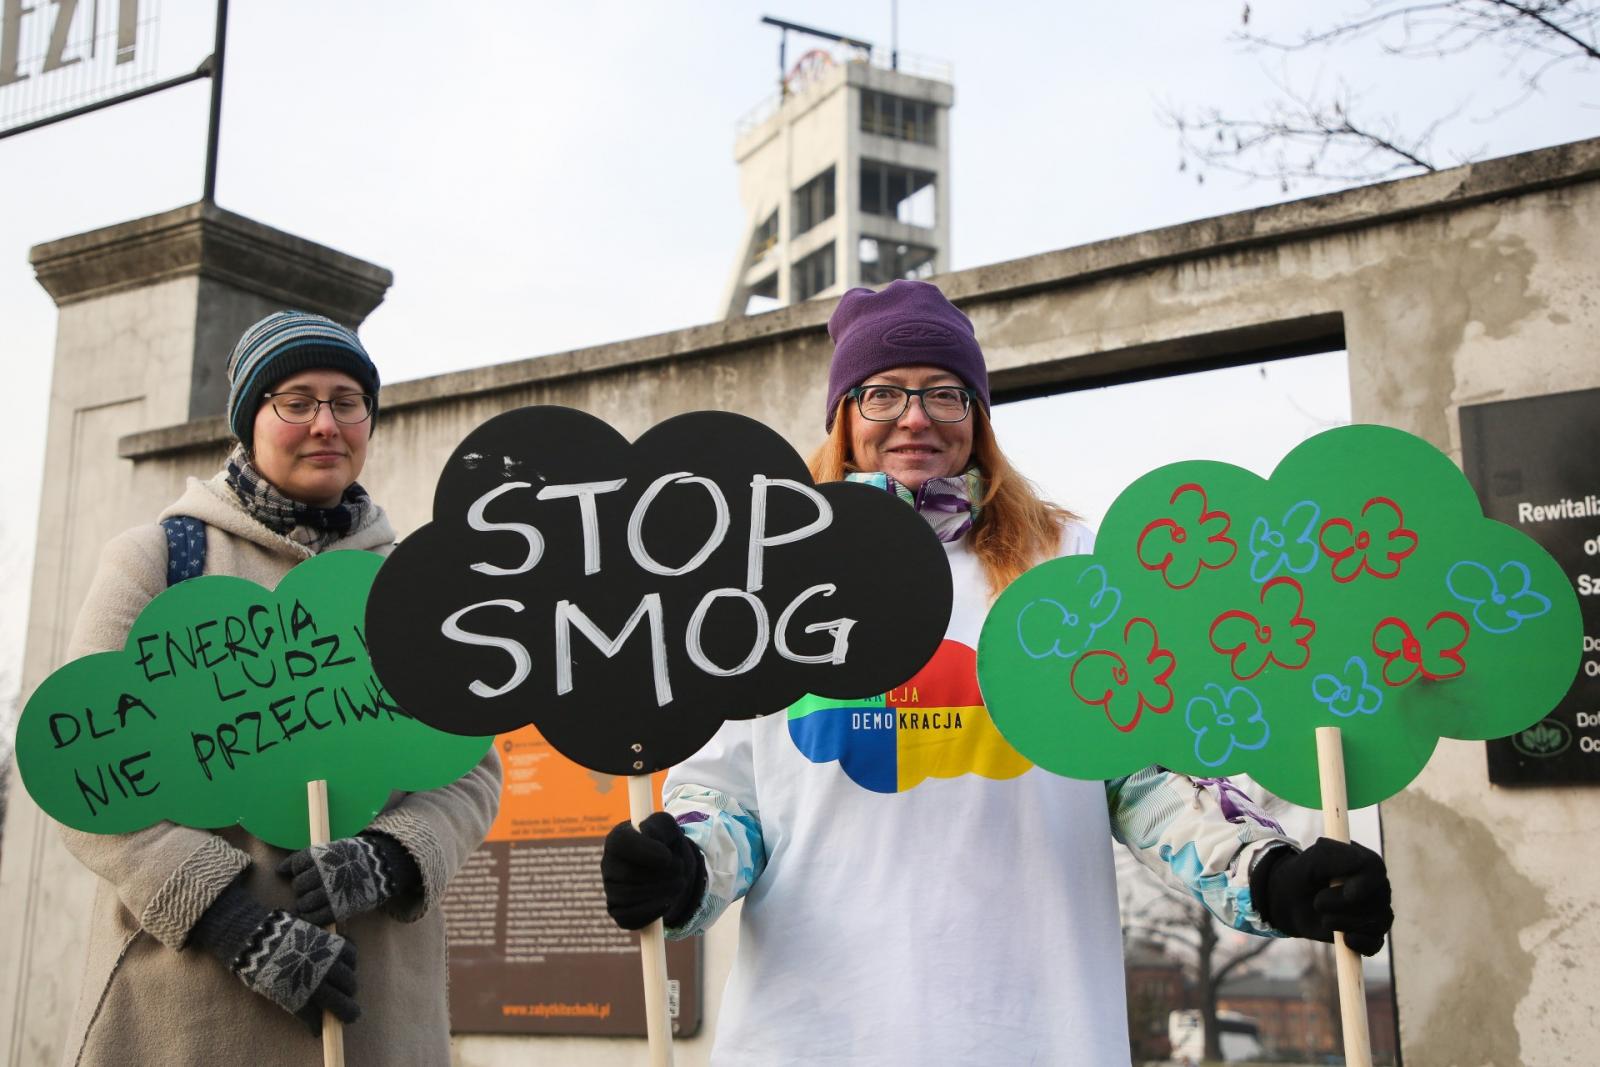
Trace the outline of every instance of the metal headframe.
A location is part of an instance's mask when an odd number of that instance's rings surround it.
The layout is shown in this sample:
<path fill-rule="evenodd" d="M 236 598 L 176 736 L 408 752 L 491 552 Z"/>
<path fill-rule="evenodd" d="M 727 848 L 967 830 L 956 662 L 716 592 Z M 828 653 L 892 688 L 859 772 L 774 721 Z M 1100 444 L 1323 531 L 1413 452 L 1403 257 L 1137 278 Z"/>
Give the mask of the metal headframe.
<path fill-rule="evenodd" d="M 779 67 L 780 92 L 786 92 L 786 81 L 787 71 L 786 54 L 787 36 L 790 31 L 859 48 L 865 49 L 870 53 L 874 45 L 867 41 L 767 16 L 763 16 L 760 22 L 780 28 Z"/>

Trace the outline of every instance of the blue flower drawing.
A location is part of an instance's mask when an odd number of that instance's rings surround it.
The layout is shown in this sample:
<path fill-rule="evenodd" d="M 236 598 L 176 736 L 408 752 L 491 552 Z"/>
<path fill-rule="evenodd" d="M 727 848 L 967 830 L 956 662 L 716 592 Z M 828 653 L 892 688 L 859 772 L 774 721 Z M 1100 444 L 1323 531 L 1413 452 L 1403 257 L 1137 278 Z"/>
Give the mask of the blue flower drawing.
<path fill-rule="evenodd" d="M 1274 528 L 1264 516 L 1256 517 L 1250 530 L 1249 547 L 1251 558 L 1250 575 L 1258 583 L 1263 583 L 1284 572 L 1303 574 L 1313 569 L 1320 558 L 1321 551 L 1316 540 L 1317 525 L 1320 518 L 1320 508 L 1314 501 L 1304 500 L 1289 508 L 1278 527 Z"/>
<path fill-rule="evenodd" d="M 1190 699 L 1185 709 L 1185 723 L 1195 735 L 1195 753 L 1200 762 L 1209 767 L 1218 767 L 1224 764 L 1236 748 L 1253 751 L 1263 748 L 1271 735 L 1259 698 L 1240 685 L 1227 690 L 1214 683 L 1205 683 L 1203 694 Z"/>
<path fill-rule="evenodd" d="M 1549 599 L 1531 589 L 1531 574 L 1526 564 L 1510 560 L 1498 567 L 1498 573 L 1483 564 L 1472 561 L 1461 561 L 1452 566 L 1445 581 L 1452 595 L 1472 607 L 1472 620 L 1477 627 L 1490 633 L 1503 634 L 1516 631 L 1524 620 L 1540 617 L 1550 611 L 1551 603 Z"/>
<path fill-rule="evenodd" d="M 1384 698 L 1382 690 L 1370 683 L 1368 667 L 1360 656 L 1352 656 L 1345 664 L 1342 678 L 1332 674 L 1319 674 L 1312 680 L 1312 692 L 1315 699 L 1326 706 L 1332 714 L 1342 717 L 1350 717 L 1359 714 L 1372 715 L 1381 708 Z"/>
<path fill-rule="evenodd" d="M 1076 593 L 1082 593 L 1086 584 L 1090 592 L 1085 602 L 1078 595 L 1070 598 L 1080 608 L 1076 611 L 1052 597 L 1035 599 L 1023 607 L 1017 617 L 1017 635 L 1020 647 L 1033 660 L 1054 657 L 1070 659 L 1089 646 L 1096 632 L 1110 621 L 1120 609 L 1122 596 L 1119 590 L 1107 584 L 1107 572 L 1103 566 L 1095 565 L 1086 569 L 1078 580 Z"/>

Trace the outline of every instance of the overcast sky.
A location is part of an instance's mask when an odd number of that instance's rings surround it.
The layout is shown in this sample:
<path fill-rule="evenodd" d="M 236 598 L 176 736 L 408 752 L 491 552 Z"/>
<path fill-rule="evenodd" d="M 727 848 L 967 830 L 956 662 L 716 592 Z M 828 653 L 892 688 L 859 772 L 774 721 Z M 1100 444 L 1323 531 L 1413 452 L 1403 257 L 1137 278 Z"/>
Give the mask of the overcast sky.
<path fill-rule="evenodd" d="M 218 201 L 225 207 L 393 269 L 396 284 L 362 331 L 388 382 L 579 347 L 714 320 L 743 223 L 732 153 L 735 121 L 776 87 L 778 32 L 758 22 L 766 13 L 889 44 L 890 2 L 744 2 L 425 3 L 390 0 L 232 0 Z M 1593 135 L 1600 121 L 1593 73 L 1552 80 L 1545 95 L 1490 123 L 1476 120 L 1515 95 L 1514 77 L 1493 51 L 1424 64 L 1386 58 L 1377 44 L 1292 59 L 1249 53 L 1228 38 L 1239 22 L 1240 0 L 1158 4 L 900 2 L 899 47 L 952 64 L 957 99 L 951 118 L 953 265 L 958 270 L 1285 199 L 1277 188 L 1215 174 L 1203 186 L 1179 169 L 1174 134 L 1158 120 L 1160 105 L 1214 104 L 1248 112 L 1284 81 L 1302 91 L 1344 82 L 1379 106 L 1425 120 L 1468 104 L 1443 137 L 1446 146 L 1493 156 Z M 1 667 L 15 681 L 35 525 L 56 311 L 26 262 L 31 245 L 193 202 L 201 191 L 208 89 L 204 82 L 0 142 L 0 352 L 6 371 L 11 461 L 0 465 Z M 1308 431 L 1342 419 L 1342 361 L 1325 359 L 1302 371 L 1247 372 L 1224 390 L 1239 399 L 1277 397 L 1291 417 L 1263 425 L 1252 455 L 1226 457 L 1263 470 Z M 205 0 L 143 0 L 159 14 L 161 72 L 190 70 L 209 50 L 213 4 Z M 1097 469 L 1098 489 L 1065 475 L 1046 441 L 1029 471 L 1070 504 L 1092 514 L 1146 466 L 1134 453 Z M 1293 33 L 1306 6 L 1263 0 L 1253 7 L 1253 28 Z M 1092 407 L 1114 428 L 1115 397 L 1099 396 Z M 791 60 L 810 45 L 791 41 Z"/>

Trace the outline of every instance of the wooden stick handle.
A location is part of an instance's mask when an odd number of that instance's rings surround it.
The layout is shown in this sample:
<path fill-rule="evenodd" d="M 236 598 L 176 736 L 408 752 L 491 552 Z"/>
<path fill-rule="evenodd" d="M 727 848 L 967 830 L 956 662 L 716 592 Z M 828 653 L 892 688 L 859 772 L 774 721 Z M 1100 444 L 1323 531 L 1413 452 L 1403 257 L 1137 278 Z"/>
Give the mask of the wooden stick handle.
<path fill-rule="evenodd" d="M 1364 982 L 1360 956 L 1346 944 L 1343 933 L 1335 931 L 1335 951 L 1346 1067 L 1371 1067 L 1372 1061 Z M 1325 836 L 1347 844 L 1350 840 L 1346 784 L 1341 733 L 1339 727 L 1318 727 L 1316 736 Z"/>
<path fill-rule="evenodd" d="M 673 1067 L 671 1025 L 668 1007 L 668 982 L 663 921 L 659 919 L 639 931 L 642 962 L 650 1067 Z M 655 810 L 654 794 L 651 776 L 647 775 L 628 776 L 630 818 L 637 827 Z"/>
<path fill-rule="evenodd" d="M 330 839 L 330 825 L 326 779 L 307 782 L 310 840 L 311 845 L 327 844 Z M 342 1022 L 338 1017 L 325 1011 L 322 1020 L 322 1036 L 324 1061 L 325 1067 L 344 1067 L 345 1063 Z M 331 933 L 336 933 L 335 925 L 329 924 L 325 929 Z"/>

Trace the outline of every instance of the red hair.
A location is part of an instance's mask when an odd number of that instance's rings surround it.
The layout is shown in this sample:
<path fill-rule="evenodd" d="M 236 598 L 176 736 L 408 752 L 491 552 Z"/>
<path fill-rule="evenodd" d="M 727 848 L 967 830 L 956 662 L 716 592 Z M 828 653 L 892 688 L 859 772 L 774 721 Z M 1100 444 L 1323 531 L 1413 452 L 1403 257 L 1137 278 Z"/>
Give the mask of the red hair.
<path fill-rule="evenodd" d="M 1076 518 L 1070 511 L 1041 498 L 1035 486 L 1015 469 L 999 447 L 985 409 L 974 404 L 971 464 L 977 467 L 983 482 L 979 517 L 970 535 L 972 548 L 979 559 L 989 583 L 991 594 L 995 596 L 1027 569 L 1058 554 L 1063 523 Z M 809 460 L 810 472 L 818 483 L 843 479 L 847 473 L 859 471 L 851 454 L 849 427 L 855 415 L 847 398 L 838 407 L 831 432 Z"/>

